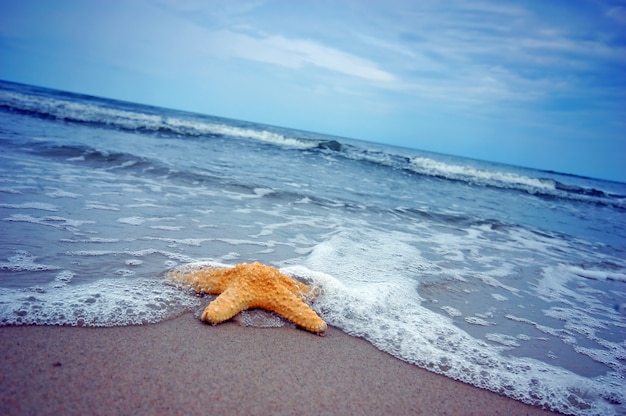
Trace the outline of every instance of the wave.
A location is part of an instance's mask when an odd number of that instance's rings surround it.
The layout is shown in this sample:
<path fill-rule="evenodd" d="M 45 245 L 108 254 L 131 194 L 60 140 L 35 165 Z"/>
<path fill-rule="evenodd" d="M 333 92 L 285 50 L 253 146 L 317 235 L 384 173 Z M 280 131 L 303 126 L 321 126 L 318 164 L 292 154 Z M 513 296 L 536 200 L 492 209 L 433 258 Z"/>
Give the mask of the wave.
<path fill-rule="evenodd" d="M 196 187 L 205 184 L 215 184 L 252 197 L 263 197 L 286 200 L 291 202 L 301 201 L 323 207 L 332 207 L 343 206 L 347 208 L 357 209 L 365 207 L 345 199 L 334 199 L 302 191 L 271 189 L 265 188 L 262 184 L 241 180 L 230 175 L 222 169 L 205 165 L 200 168 L 182 168 L 157 159 L 121 151 L 108 151 L 84 145 L 70 144 L 60 144 L 50 141 L 40 140 L 32 143 L 27 151 L 46 158 L 56 159 L 88 166 L 106 171 L 127 172 L 131 173 L 137 177 L 143 177 L 161 181 L 167 180 L 182 186 L 191 186 Z M 3 142 L 6 148 L 22 146 L 8 139 Z M 51 210 L 45 204 L 31 205 L 26 208 Z M 366 207 L 370 209 L 377 209 L 377 207 Z"/>
<path fill-rule="evenodd" d="M 17 92 L 2 90 L 0 94 L 0 108 L 7 111 L 23 113 L 32 116 L 78 123 L 85 123 L 122 130 L 169 135 L 196 137 L 204 136 L 213 137 L 231 137 L 249 139 L 295 148 L 306 149 L 321 147 L 336 149 L 337 145 L 330 142 L 309 140 L 296 137 L 291 137 L 265 130 L 233 126 L 222 123 L 208 122 L 192 116 L 188 117 L 167 116 L 128 109 L 114 108 L 107 105 L 105 100 L 94 97 L 88 97 L 92 102 L 82 102 L 74 100 L 67 100 L 46 96 L 25 94 Z M 119 106 L 124 103 L 110 100 L 114 105 Z M 102 103 L 94 102 L 101 99 Z M 125 104 L 129 106 L 137 106 L 132 104 Z"/>
<path fill-rule="evenodd" d="M 354 211 L 367 211 L 377 215 L 393 215 L 416 218 L 433 222 L 464 227 L 475 226 L 487 226 L 493 229 L 513 226 L 494 219 L 482 219 L 457 213 L 436 212 L 417 208 L 399 206 L 389 207 L 372 204 L 360 204 L 351 200 L 344 195 L 335 197 L 318 195 L 301 190 L 264 188 L 262 184 L 237 179 L 219 169 L 213 169 L 206 165 L 199 169 L 194 168 L 182 169 L 155 158 L 151 158 L 121 151 L 108 151 L 84 145 L 60 144 L 48 141 L 38 141 L 30 145 L 29 151 L 40 156 L 89 166 L 96 169 L 131 173 L 136 177 L 152 178 L 160 181 L 167 180 L 182 186 L 201 186 L 205 184 L 215 184 L 252 197 L 262 197 L 285 201 L 311 204 L 325 208 L 336 208 L 341 206 Z M 53 210 L 53 207 L 41 203 L 31 204 L 22 208 Z M 7 139 L 5 146 L 18 145 Z"/>
<path fill-rule="evenodd" d="M 2 83 L 9 89 L 0 89 L 0 109 L 40 117 L 78 123 L 86 123 L 102 127 L 144 133 L 184 137 L 221 137 L 253 140 L 291 149 L 323 152 L 351 160 L 373 164 L 380 167 L 396 169 L 420 176 L 461 182 L 476 186 L 483 186 L 524 192 L 542 197 L 567 199 L 600 204 L 622 209 L 626 208 L 626 196 L 599 189 L 543 177 L 533 177 L 497 169 L 479 168 L 466 164 L 444 162 L 433 156 L 408 156 L 388 151 L 375 151 L 368 149 L 367 144 L 350 144 L 345 141 L 303 133 L 299 138 L 295 130 L 293 135 L 279 133 L 280 129 L 262 125 L 235 121 L 100 98 L 34 88 L 30 91 L 21 85 L 19 91 L 11 90 L 11 84 Z M 574 176 L 573 181 L 580 179 Z"/>
<path fill-rule="evenodd" d="M 423 157 L 411 158 L 408 169 L 420 174 L 452 180 L 456 180 L 478 185 L 519 190 L 532 194 L 547 196 L 562 197 L 584 201 L 601 203 L 621 207 L 625 206 L 626 196 L 620 195 L 597 189 L 582 186 L 565 184 L 551 178 L 535 178 L 514 173 L 495 170 L 480 169 L 469 166 L 444 163 Z"/>
<path fill-rule="evenodd" d="M 555 189 L 554 185 L 547 180 L 527 177 L 513 173 L 473 168 L 475 167 L 443 163 L 429 158 L 421 157 L 411 158 L 408 169 L 420 174 L 448 179 L 458 180 L 483 185 L 487 185 L 506 188 L 510 187 L 519 188 L 523 188 L 531 192 L 538 190 L 542 190 L 547 191 Z"/>
<path fill-rule="evenodd" d="M 402 170 L 415 175 L 460 182 L 475 186 L 482 186 L 523 192 L 541 197 L 554 198 L 560 198 L 600 204 L 622 209 L 626 208 L 626 196 L 595 188 L 563 183 L 551 178 L 533 177 L 511 172 L 493 169 L 483 169 L 464 164 L 457 164 L 440 161 L 433 158 L 424 156 L 410 157 L 383 152 L 374 152 L 343 145 L 342 148 L 346 157 Z"/>

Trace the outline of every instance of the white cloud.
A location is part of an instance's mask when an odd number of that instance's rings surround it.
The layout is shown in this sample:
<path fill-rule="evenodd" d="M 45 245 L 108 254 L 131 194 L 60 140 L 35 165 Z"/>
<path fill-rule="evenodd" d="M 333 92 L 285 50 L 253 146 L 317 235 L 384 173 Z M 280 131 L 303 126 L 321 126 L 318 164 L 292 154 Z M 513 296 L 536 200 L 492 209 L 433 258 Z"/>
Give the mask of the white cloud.
<path fill-rule="evenodd" d="M 210 49 L 218 53 L 224 58 L 233 57 L 278 65 L 289 68 L 301 68 L 306 65 L 312 65 L 320 68 L 369 81 L 387 83 L 395 80 L 394 75 L 379 68 L 375 63 L 337 49 L 325 46 L 315 41 L 300 39 L 292 39 L 277 35 L 255 37 L 226 30 L 220 30 L 211 34 L 212 45 Z"/>
<path fill-rule="evenodd" d="M 416 58 L 416 54 L 411 50 L 400 43 L 397 42 L 385 41 L 377 37 L 362 33 L 359 33 L 357 36 L 359 40 L 367 44 L 393 53 L 399 55 L 412 59 Z"/>
<path fill-rule="evenodd" d="M 611 9 L 607 12 L 607 16 L 615 20 L 620 23 L 625 24 L 626 24 L 626 7 L 620 6 L 618 6 Z"/>

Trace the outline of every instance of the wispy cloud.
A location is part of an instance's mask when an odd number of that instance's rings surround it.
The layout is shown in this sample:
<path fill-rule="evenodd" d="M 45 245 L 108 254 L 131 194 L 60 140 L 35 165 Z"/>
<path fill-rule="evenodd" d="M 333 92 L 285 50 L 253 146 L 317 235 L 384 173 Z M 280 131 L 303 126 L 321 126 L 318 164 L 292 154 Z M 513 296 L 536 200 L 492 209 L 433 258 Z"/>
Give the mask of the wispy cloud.
<path fill-rule="evenodd" d="M 262 35 L 257 37 L 225 30 L 221 30 L 209 34 L 207 40 L 211 41 L 211 50 L 218 53 L 224 58 L 230 58 L 235 57 L 260 62 L 268 63 L 290 68 L 302 68 L 308 65 L 374 82 L 392 82 L 395 78 L 392 74 L 381 69 L 374 63 L 368 60 L 319 43 L 311 40 L 292 38 L 276 35 Z"/>
<path fill-rule="evenodd" d="M 610 8 L 607 12 L 607 16 L 617 21 L 622 24 L 626 24 L 626 6 L 617 6 Z"/>
<path fill-rule="evenodd" d="M 591 71 L 603 73 L 611 70 L 614 75 L 626 61 L 625 44 L 615 39 L 615 32 L 597 23 L 591 25 L 581 18 L 594 10 L 577 10 L 576 5 L 559 9 L 558 5 L 542 6 L 553 9 L 547 10 L 522 3 L 515 5 L 504 5 L 498 2 L 475 1 L 449 2 L 443 7 L 441 3 L 424 1 L 417 4 L 404 4 L 404 7 L 379 9 L 369 33 L 376 31 L 375 41 L 362 37 L 363 41 L 378 49 L 389 64 L 386 69 L 394 73 L 403 89 L 453 103 L 492 103 L 497 106 L 502 101 L 530 102 L 547 98 L 552 94 L 567 94 L 583 88 L 592 88 L 611 79 L 594 79 L 588 75 Z M 615 8 L 608 12 L 618 18 L 620 10 Z M 602 17 L 600 8 L 594 11 Z"/>

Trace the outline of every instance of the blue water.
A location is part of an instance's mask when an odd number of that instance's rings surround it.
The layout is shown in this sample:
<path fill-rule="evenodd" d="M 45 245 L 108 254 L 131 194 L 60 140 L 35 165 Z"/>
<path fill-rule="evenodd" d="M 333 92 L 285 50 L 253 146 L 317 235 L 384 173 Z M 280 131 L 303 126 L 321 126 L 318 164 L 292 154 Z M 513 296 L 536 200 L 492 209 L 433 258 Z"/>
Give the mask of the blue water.
<path fill-rule="evenodd" d="M 467 159 L 258 124 L 0 82 L 0 325 L 41 324 L 104 326 L 152 323 L 189 311 L 200 311 L 206 301 L 167 284 L 164 271 L 203 261 L 228 265 L 259 260 L 322 290 L 312 307 L 331 325 L 366 339 L 383 351 L 424 368 L 532 404 L 571 414 L 626 414 L 626 184 Z"/>

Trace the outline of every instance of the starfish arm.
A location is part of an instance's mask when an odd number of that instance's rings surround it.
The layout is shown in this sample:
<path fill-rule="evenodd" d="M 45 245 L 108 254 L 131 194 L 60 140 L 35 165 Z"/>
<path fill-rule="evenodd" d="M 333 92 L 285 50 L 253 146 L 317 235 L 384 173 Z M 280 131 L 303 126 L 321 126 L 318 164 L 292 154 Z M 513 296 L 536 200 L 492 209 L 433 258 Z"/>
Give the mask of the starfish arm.
<path fill-rule="evenodd" d="M 311 332 L 318 333 L 323 333 L 327 327 L 326 323 L 304 302 L 297 295 L 290 293 L 281 293 L 281 295 L 275 298 L 259 300 L 250 304 L 250 307 L 256 307 L 266 309 L 276 313 L 299 326 Z"/>
<path fill-rule="evenodd" d="M 302 300 L 307 301 L 315 297 L 315 291 L 308 286 L 301 282 L 284 275 L 281 275 L 285 278 L 284 280 L 284 284 L 288 285 L 290 291 L 296 295 Z"/>
<path fill-rule="evenodd" d="M 227 273 L 231 270 L 205 269 L 188 272 L 183 272 L 173 271 L 168 274 L 169 278 L 180 283 L 187 285 L 194 289 L 198 293 L 203 293 L 215 295 L 222 293 L 228 285 L 228 284 L 233 277 L 232 273 Z"/>
<path fill-rule="evenodd" d="M 206 322 L 214 324 L 220 323 L 229 319 L 236 315 L 238 313 L 248 308 L 248 299 L 239 292 L 235 287 L 231 287 L 221 294 L 206 307 L 202 314 L 201 319 Z"/>

